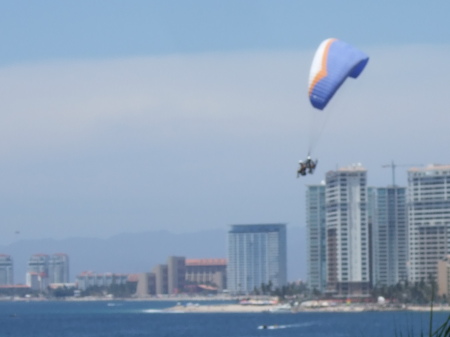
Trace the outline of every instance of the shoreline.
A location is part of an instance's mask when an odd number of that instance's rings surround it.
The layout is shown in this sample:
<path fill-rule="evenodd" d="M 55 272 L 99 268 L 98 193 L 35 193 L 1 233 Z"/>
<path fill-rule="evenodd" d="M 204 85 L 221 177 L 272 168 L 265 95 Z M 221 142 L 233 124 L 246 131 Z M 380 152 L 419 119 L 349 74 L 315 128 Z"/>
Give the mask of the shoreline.
<path fill-rule="evenodd" d="M 384 311 L 399 311 L 430 312 L 430 306 L 410 306 L 402 308 L 398 307 L 390 306 L 364 305 L 342 305 L 314 308 L 304 308 L 300 307 L 289 309 L 283 308 L 278 305 L 263 306 L 259 305 L 222 304 L 216 305 L 200 305 L 192 304 L 190 305 L 178 305 L 162 310 L 167 312 L 190 313 L 269 313 L 273 314 L 282 313 L 304 313 L 319 312 L 340 313 L 345 312 L 349 313 Z M 450 312 L 450 306 L 433 306 L 433 312 Z"/>
<path fill-rule="evenodd" d="M 217 298 L 205 297 L 170 297 L 122 298 L 92 297 L 83 297 L 77 298 L 71 297 L 60 299 L 38 298 L 22 298 L 0 297 L 0 301 L 21 302 L 49 301 L 80 302 L 88 302 L 92 301 L 105 302 L 173 302 L 175 305 L 161 310 L 164 312 L 173 313 L 175 312 L 180 313 L 270 313 L 274 314 L 281 313 L 302 313 L 321 312 L 340 313 L 344 312 L 351 313 L 375 311 L 403 311 L 430 312 L 430 305 L 421 306 L 417 305 L 400 306 L 396 305 L 370 303 L 362 304 L 357 303 L 347 304 L 332 304 L 324 306 L 297 306 L 291 307 L 281 304 L 271 304 L 267 305 L 255 304 L 240 304 L 236 298 L 222 297 Z M 450 312 L 450 305 L 433 304 L 433 312 Z M 206 302 L 223 302 L 229 302 L 230 303 L 209 304 Z"/>

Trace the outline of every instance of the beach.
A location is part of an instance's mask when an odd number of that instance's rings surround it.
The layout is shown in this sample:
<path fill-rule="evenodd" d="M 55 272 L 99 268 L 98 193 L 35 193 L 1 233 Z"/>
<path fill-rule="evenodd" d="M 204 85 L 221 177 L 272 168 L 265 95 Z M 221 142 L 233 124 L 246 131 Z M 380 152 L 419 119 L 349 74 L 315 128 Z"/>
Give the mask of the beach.
<path fill-rule="evenodd" d="M 376 311 L 399 311 L 403 310 L 410 311 L 430 311 L 430 306 L 406 306 L 402 307 L 396 306 L 381 306 L 373 304 L 366 304 L 336 305 L 324 307 L 310 308 L 312 307 L 294 307 L 289 310 L 278 305 L 252 305 L 230 304 L 206 305 L 192 304 L 183 305 L 179 304 L 164 310 L 170 312 L 199 313 L 264 313 L 293 312 L 291 313 L 310 312 L 353 312 Z M 450 311 L 450 307 L 447 305 L 443 306 L 437 305 L 433 307 L 433 311 Z"/>
<path fill-rule="evenodd" d="M 212 313 L 221 313 L 219 312 L 228 313 L 234 313 L 232 312 L 240 313 L 250 312 L 249 313 L 265 312 L 269 311 L 270 308 L 266 306 L 250 305 L 231 304 L 211 305 L 199 305 L 193 304 L 191 305 L 177 305 L 173 307 L 167 309 L 164 311 L 173 312 L 179 312 Z"/>
<path fill-rule="evenodd" d="M 386 304 L 372 303 L 349 303 L 333 302 L 332 300 L 306 301 L 290 306 L 288 303 L 280 304 L 273 298 L 262 300 L 243 300 L 240 298 L 233 298 L 234 303 L 225 303 L 215 304 L 219 301 L 231 301 L 231 297 L 203 297 L 199 296 L 193 297 L 189 296 L 163 297 L 129 298 L 98 297 L 94 296 L 82 297 L 69 297 L 61 299 L 50 299 L 43 297 L 36 297 L 26 298 L 16 297 L 14 298 L 5 296 L 0 298 L 0 302 L 6 301 L 19 302 L 44 302 L 48 301 L 79 302 L 108 302 L 113 301 L 136 302 L 173 302 L 174 305 L 162 310 L 167 312 L 200 313 L 287 313 L 316 312 L 357 312 L 380 311 L 416 311 L 429 312 L 431 308 L 430 305 L 411 305 L 387 303 Z M 450 306 L 447 304 L 435 304 L 433 306 L 433 311 L 438 312 L 450 312 Z M 208 302 L 217 302 L 214 304 L 209 304 Z"/>

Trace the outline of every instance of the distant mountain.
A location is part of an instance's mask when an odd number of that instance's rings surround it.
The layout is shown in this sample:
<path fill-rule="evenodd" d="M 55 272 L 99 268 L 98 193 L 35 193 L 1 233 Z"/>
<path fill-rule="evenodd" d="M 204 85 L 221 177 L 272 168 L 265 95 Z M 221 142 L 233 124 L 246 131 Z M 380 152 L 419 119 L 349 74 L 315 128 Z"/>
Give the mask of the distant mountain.
<path fill-rule="evenodd" d="M 102 273 L 106 272 L 123 273 L 137 273 L 149 271 L 158 264 L 165 264 L 169 256 L 184 256 L 188 258 L 226 258 L 226 230 L 209 230 L 203 231 L 179 234 L 171 233 L 167 231 L 160 231 L 120 234 L 107 239 L 89 238 L 70 238 L 61 240 L 47 239 L 19 241 L 6 246 L 0 246 L 0 253 L 11 255 L 14 261 L 15 277 L 15 283 L 24 283 L 27 263 L 32 254 L 41 253 L 49 254 L 58 253 L 65 253 L 69 255 L 70 263 L 70 277 L 73 281 L 76 275 L 86 270 Z M 306 278 L 306 229 L 299 227 L 288 227 L 288 277 L 290 281 Z"/>

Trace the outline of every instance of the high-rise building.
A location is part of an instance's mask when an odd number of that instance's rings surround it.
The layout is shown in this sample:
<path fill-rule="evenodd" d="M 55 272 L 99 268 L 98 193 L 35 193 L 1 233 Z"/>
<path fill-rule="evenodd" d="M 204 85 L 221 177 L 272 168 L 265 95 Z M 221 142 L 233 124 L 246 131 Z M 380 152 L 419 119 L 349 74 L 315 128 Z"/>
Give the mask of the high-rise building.
<path fill-rule="evenodd" d="M 10 255 L 2 254 L 0 254 L 0 285 L 13 285 L 14 282 L 13 277 L 13 261 Z"/>
<path fill-rule="evenodd" d="M 412 281 L 428 280 L 430 277 L 436 279 L 438 262 L 450 253 L 450 165 L 432 165 L 422 168 L 410 168 L 408 171 L 408 184 L 407 201 L 409 236 L 409 279 Z"/>
<path fill-rule="evenodd" d="M 47 283 L 69 283 L 69 258 L 67 254 L 59 253 L 50 255 L 44 254 L 35 254 L 30 257 L 28 264 L 26 279 L 27 279 L 27 285 L 31 286 L 32 283 L 36 283 L 31 279 L 35 280 L 39 278 L 42 282 Z"/>
<path fill-rule="evenodd" d="M 26 284 L 34 289 L 43 289 L 47 286 L 48 282 L 49 268 L 48 270 L 49 264 L 49 255 L 45 254 L 34 254 L 29 258 L 26 276 Z"/>
<path fill-rule="evenodd" d="M 153 269 L 152 272 L 155 276 L 155 293 L 158 295 L 164 294 L 168 294 L 168 269 L 167 265 L 163 264 L 158 264 L 160 265 L 156 265 Z"/>
<path fill-rule="evenodd" d="M 306 212 L 307 238 L 307 281 L 308 285 L 311 290 L 317 290 L 321 292 L 325 291 L 326 287 L 326 224 L 325 220 L 326 216 L 325 209 L 325 184 L 319 185 L 310 185 L 307 187 L 306 198 Z"/>
<path fill-rule="evenodd" d="M 355 165 L 326 173 L 326 185 L 325 189 L 326 207 L 327 253 L 327 291 L 338 297 L 369 296 L 370 281 L 369 252 L 370 254 L 367 202 L 367 184 L 366 179 L 367 171 L 360 165 Z"/>
<path fill-rule="evenodd" d="M 372 274 L 371 280 L 373 286 L 394 285 L 400 281 L 407 279 L 407 254 L 408 248 L 406 198 L 406 187 L 390 186 L 381 188 L 370 188 L 369 196 L 371 200 L 370 205 L 371 244 L 372 250 L 371 258 Z"/>
<path fill-rule="evenodd" d="M 184 291 L 185 282 L 186 278 L 186 274 L 185 257 L 175 256 L 170 256 L 167 261 L 167 264 L 159 264 L 152 269 L 154 289 L 157 295 L 164 294 L 176 294 Z"/>
<path fill-rule="evenodd" d="M 285 285 L 287 277 L 287 263 L 286 224 L 254 224 L 252 225 L 232 225 L 228 233 L 228 257 L 227 280 L 228 289 L 231 294 L 247 294 L 252 292 L 255 288 L 260 289 L 262 284 L 271 284 L 273 290 Z"/>
<path fill-rule="evenodd" d="M 150 272 L 151 273 L 141 273 L 137 275 L 137 287 L 136 291 L 135 296 L 140 298 L 144 297 L 148 297 L 150 295 L 155 295 L 156 293 L 156 283 L 155 274 Z"/>
<path fill-rule="evenodd" d="M 167 265 L 168 273 L 168 294 L 175 294 L 183 292 L 185 283 L 186 272 L 185 263 L 185 257 L 175 256 L 169 256 Z"/>
<path fill-rule="evenodd" d="M 48 276 L 49 256 L 50 255 L 44 254 L 33 254 L 29 259 L 27 271 L 29 272 L 44 273 Z"/>
<path fill-rule="evenodd" d="M 57 253 L 51 255 L 49 259 L 48 271 L 49 273 L 48 278 L 49 276 L 49 283 L 69 283 L 69 258 L 67 254 L 61 253 Z"/>

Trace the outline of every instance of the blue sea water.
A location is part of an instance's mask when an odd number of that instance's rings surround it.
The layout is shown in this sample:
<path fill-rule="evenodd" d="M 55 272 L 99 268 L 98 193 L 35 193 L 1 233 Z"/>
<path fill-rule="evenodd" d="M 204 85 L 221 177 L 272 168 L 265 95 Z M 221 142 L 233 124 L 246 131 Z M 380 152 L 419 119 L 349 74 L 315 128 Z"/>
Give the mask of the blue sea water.
<path fill-rule="evenodd" d="M 130 336 L 175 337 L 179 336 L 188 337 L 251 337 L 255 336 L 304 337 L 351 337 L 362 336 L 367 337 L 378 336 L 413 336 L 428 335 L 429 313 L 404 311 L 388 312 L 332 313 L 213 313 L 167 313 L 160 310 L 174 305 L 174 302 L 144 301 L 80 302 L 46 301 L 44 302 L 0 302 L 0 336 L 29 337 L 115 337 Z M 432 318 L 436 328 L 446 320 L 449 312 L 436 312 Z M 257 329 L 262 325 L 275 325 L 278 329 Z M 200 306 L 212 302 L 199 302 Z"/>

